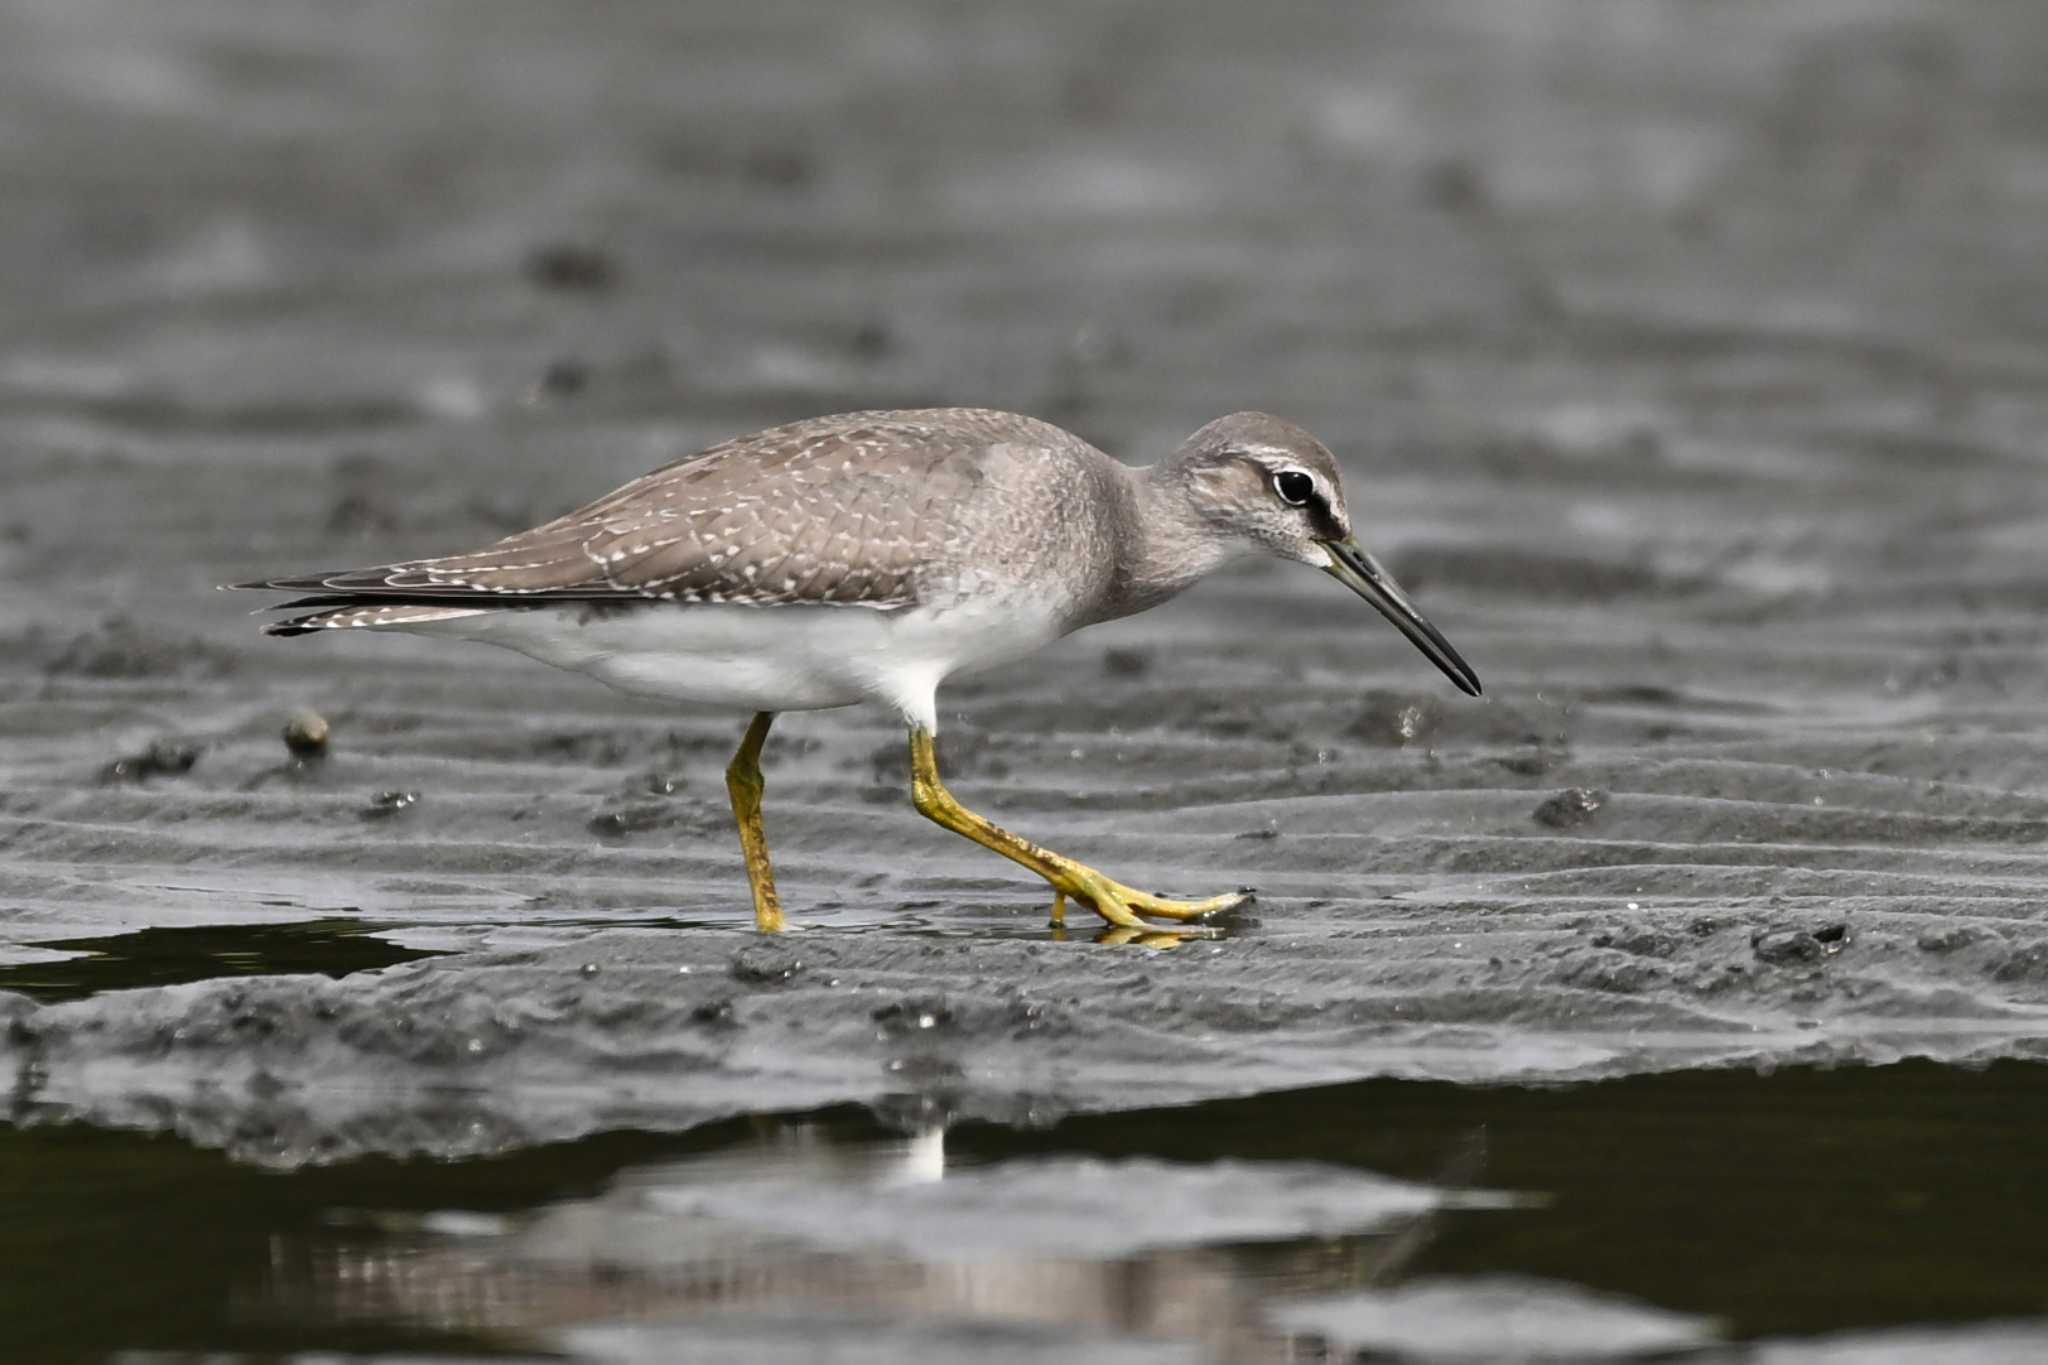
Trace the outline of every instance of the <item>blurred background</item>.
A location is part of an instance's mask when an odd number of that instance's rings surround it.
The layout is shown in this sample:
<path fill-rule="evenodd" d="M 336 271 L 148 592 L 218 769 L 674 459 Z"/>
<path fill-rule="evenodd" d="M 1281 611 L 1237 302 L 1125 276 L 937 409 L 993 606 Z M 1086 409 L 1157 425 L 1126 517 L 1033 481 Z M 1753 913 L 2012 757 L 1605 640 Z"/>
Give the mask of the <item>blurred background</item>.
<path fill-rule="evenodd" d="M 4 8 L 0 383 L 10 473 L 10 568 L 45 592 L 155 602 L 354 531 L 365 555 L 522 525 L 702 441 L 778 419 L 861 406 L 986 403 L 1044 414 L 1141 461 L 1220 410 L 1255 405 L 1296 417 L 1352 461 L 1368 526 L 1430 577 L 1503 586 L 1479 548 L 1507 556 L 1506 586 L 1746 592 L 1745 601 L 1906 589 L 1929 569 L 1997 580 L 1996 552 L 2026 548 L 2040 510 L 2029 460 L 2041 278 L 2031 247 L 2048 186 L 2039 25 L 2026 5 L 1677 3 L 1403 4 L 1254 10 L 1235 5 L 684 5 L 57 3 L 17 0 Z"/>
<path fill-rule="evenodd" d="M 2048 405 L 2048 11 L 2016 0 L 1434 0 L 1342 6 L 1066 0 L 1029 4 L 456 0 L 0 0 L 0 989 L 17 1092 L 0 1159 L 31 1218 L 0 1257 L 47 1359 L 174 1351 L 563 1352 L 585 1359 L 952 1359 L 1001 1346 L 1019 1360 L 1693 1354 L 1721 1359 L 2036 1358 L 2046 1269 L 2021 1218 L 2044 1171 L 2027 1139 L 2048 974 L 2042 453 Z M 832 980 L 742 961 L 746 908 L 717 780 L 736 720 L 654 712 L 512 658 L 401 641 L 270 643 L 218 582 L 474 547 L 730 434 L 837 409 L 960 404 L 1029 411 L 1142 463 L 1220 412 L 1257 406 L 1304 423 L 1340 455 L 1361 533 L 1480 671 L 1488 702 L 1454 699 L 1404 644 L 1315 576 L 1250 565 L 1177 604 L 946 693 L 949 757 L 967 798 L 1050 843 L 1164 883 L 1260 886 L 1262 914 L 1205 955 L 1102 958 L 1044 939 L 1035 894 L 908 812 L 891 716 L 794 717 L 771 750 L 769 813 L 796 917 L 822 925 Z M 1046 1202 L 1010 1159 L 1049 1160 L 1057 1187 L 1136 1186 L 1121 1160 L 1316 1161 L 1389 1182 L 1333 1224 L 1269 1169 L 1241 1188 L 1162 1187 L 1182 1231 L 1094 1245 L 1052 1260 L 1029 1236 L 916 1253 L 928 1206 L 891 1203 L 888 1162 L 931 1173 L 924 1135 L 972 1118 L 965 1159 L 1003 1172 L 956 1195 L 994 1228 Z M 273 1002 L 419 1019 L 413 1043 L 278 1052 L 326 1025 L 238 1026 L 242 976 Z M 175 1274 L 146 1257 L 114 1312 L 86 1268 L 136 1250 L 126 1208 L 190 1229 L 228 1205 L 238 1217 Z M 619 952 L 642 968 L 578 979 L 606 1021 L 534 1004 L 498 1072 L 460 1071 L 484 997 L 525 1008 Z M 1315 1084 L 1267 1111 L 1166 1111 L 1033 1137 L 1062 1116 Z M 883 1229 L 857 1248 L 787 1217 L 822 1188 L 868 1190 L 845 1216 Z M 1977 1071 L 1685 1073 L 1695 1065 L 1887 1064 L 1912 1055 L 1999 1065 Z M 277 729 L 305 706 L 335 723 L 325 765 L 290 760 Z M 1002 1052 L 1057 999 L 1088 1045 Z M 702 1326 L 701 1307 L 826 1312 L 807 1327 Z M 677 1080 L 662 1029 L 729 1036 Z M 750 1171 L 752 1199 L 676 1227 L 727 1174 Z M 1251 1226 L 1196 1216 L 1232 1198 L 1283 1211 Z M 931 1016 L 943 1057 L 903 1051 L 900 1021 Z M 1760 1250 L 1800 1209 L 1797 1268 Z M 163 1040 L 219 1027 L 202 1063 Z"/>

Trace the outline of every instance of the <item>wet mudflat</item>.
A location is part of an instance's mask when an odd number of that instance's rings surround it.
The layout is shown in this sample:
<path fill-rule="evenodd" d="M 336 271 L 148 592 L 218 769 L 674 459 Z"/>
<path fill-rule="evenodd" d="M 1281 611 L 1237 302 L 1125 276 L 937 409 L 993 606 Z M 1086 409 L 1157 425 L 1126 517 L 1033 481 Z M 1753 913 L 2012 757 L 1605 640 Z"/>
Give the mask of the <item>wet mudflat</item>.
<path fill-rule="evenodd" d="M 2048 24 L 2027 7 L 1428 3 L 1272 16 L 1249 6 L 1055 4 L 986 14 L 941 4 L 338 7 L 213 1 L 176 7 L 22 3 L 0 9 L 0 695 L 0 1064 L 11 1081 L 0 1176 L 40 1210 L 4 1253 L 49 1359 L 151 1349 L 957 1358 L 963 1348 L 1135 1359 L 1373 1352 L 1474 1358 L 1684 1352 L 1783 1359 L 1915 1358 L 1940 1329 L 1953 1359 L 2037 1355 L 2040 1267 L 2004 1219 L 2039 1183 L 2023 1134 L 2048 1084 L 2048 733 L 2043 212 Z M 741 718 L 657 710 L 506 655 L 393 639 L 268 642 L 217 582 L 480 545 L 720 436 L 821 410 L 978 402 L 1050 416 L 1136 461 L 1235 406 L 1293 416 L 1340 453 L 1362 533 L 1486 679 L 1484 701 L 1460 699 L 1382 623 L 1318 575 L 1259 565 L 943 695 L 942 759 L 967 802 L 1141 887 L 1260 894 L 1214 938 L 1121 947 L 1047 932 L 1040 888 L 909 810 L 902 730 L 875 710 L 787 717 L 767 753 L 768 821 L 797 933 L 757 942 L 719 778 Z M 280 731 L 307 707 L 332 726 L 324 757 L 288 750 Z"/>

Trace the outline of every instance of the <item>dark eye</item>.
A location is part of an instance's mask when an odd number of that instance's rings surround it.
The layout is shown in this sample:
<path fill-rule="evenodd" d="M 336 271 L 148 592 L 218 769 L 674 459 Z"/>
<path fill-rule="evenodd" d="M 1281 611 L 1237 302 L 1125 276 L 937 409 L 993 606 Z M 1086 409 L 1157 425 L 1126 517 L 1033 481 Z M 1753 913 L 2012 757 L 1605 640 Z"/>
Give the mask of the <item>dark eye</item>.
<path fill-rule="evenodd" d="M 1298 470 L 1284 470 L 1274 475 L 1274 488 L 1280 499 L 1289 505 L 1300 506 L 1307 504 L 1314 494 L 1315 486 L 1313 478 L 1305 472 Z"/>

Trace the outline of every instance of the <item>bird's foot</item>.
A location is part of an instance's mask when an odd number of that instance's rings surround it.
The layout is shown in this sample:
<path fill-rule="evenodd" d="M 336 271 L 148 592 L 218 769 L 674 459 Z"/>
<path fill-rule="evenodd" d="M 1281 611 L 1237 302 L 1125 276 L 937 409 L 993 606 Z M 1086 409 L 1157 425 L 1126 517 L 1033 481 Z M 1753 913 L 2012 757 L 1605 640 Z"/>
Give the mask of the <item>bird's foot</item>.
<path fill-rule="evenodd" d="M 1250 904 L 1255 897 L 1247 890 L 1219 895 L 1200 900 L 1181 900 L 1161 897 L 1116 883 L 1112 883 L 1128 904 L 1142 915 L 1181 921 L 1201 919 Z"/>
<path fill-rule="evenodd" d="M 1053 880 L 1055 898 L 1050 920 L 1055 928 L 1063 925 L 1066 899 L 1070 896 L 1090 906 L 1115 928 L 1143 933 L 1152 929 L 1142 915 L 1186 923 L 1248 904 L 1253 898 L 1250 892 L 1231 893 L 1196 901 L 1171 899 L 1135 889 L 1083 865 L 1075 864 Z"/>

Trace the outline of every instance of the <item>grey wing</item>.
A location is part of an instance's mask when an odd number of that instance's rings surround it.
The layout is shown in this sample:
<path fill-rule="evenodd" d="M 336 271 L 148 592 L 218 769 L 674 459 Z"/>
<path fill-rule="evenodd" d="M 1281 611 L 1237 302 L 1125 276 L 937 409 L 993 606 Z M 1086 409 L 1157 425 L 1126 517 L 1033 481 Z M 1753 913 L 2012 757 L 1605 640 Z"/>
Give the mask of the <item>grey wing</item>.
<path fill-rule="evenodd" d="M 973 423 L 931 421 L 936 414 L 869 413 L 819 419 L 742 437 L 651 473 L 574 512 L 471 553 L 236 585 L 316 594 L 290 607 L 365 602 L 447 603 L 660 600 L 690 603 L 847 605 L 889 610 L 916 603 L 919 574 L 943 543 L 947 486 L 974 477 L 975 456 L 987 442 Z"/>

